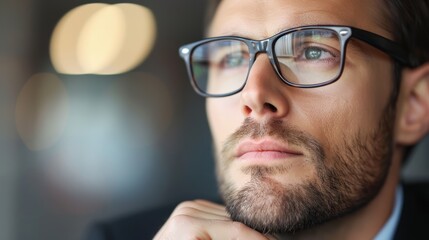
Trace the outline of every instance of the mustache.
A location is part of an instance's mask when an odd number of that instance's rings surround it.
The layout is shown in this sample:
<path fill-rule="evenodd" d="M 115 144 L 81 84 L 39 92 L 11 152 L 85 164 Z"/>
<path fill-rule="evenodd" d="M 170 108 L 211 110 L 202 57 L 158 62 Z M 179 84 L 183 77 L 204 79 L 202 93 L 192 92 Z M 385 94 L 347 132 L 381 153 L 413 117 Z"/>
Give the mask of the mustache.
<path fill-rule="evenodd" d="M 223 145 L 221 152 L 224 160 L 231 161 L 233 157 L 235 148 L 242 140 L 247 138 L 256 139 L 268 136 L 282 143 L 298 146 L 308 151 L 316 159 L 322 161 L 325 157 L 325 153 L 321 144 L 311 135 L 281 120 L 271 120 L 262 123 L 258 122 L 251 118 L 246 118 L 241 126 L 227 139 Z"/>

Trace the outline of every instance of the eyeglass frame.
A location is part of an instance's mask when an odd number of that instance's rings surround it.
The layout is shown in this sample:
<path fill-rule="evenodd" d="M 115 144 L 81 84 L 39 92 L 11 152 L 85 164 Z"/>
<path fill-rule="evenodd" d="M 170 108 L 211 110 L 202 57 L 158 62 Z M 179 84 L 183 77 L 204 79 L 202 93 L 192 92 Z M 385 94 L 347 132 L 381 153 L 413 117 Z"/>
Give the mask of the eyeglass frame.
<path fill-rule="evenodd" d="M 337 25 L 309 25 L 288 29 L 280 32 L 270 37 L 260 40 L 255 40 L 243 37 L 233 36 L 221 36 L 208 38 L 181 46 L 178 53 L 185 62 L 192 87 L 200 95 L 204 97 L 225 97 L 233 95 L 239 92 L 245 87 L 252 67 L 259 53 L 266 53 L 277 75 L 283 82 L 289 86 L 300 88 L 313 88 L 325 86 L 337 81 L 342 75 L 344 68 L 346 49 L 347 44 L 352 37 L 362 41 L 380 50 L 390 56 L 397 62 L 403 66 L 411 67 L 415 67 L 411 58 L 402 48 L 398 43 L 382 36 L 359 28 L 349 26 Z M 280 72 L 274 50 L 274 43 L 282 36 L 298 31 L 311 29 L 318 30 L 334 30 L 339 36 L 341 52 L 340 67 L 339 71 L 336 77 L 329 81 L 313 84 L 300 84 L 291 82 L 284 78 Z M 211 42 L 220 40 L 237 40 L 246 44 L 249 50 L 249 68 L 242 86 L 237 90 L 224 94 L 210 94 L 199 88 L 193 75 L 193 69 L 191 64 L 193 51 L 199 46 Z"/>

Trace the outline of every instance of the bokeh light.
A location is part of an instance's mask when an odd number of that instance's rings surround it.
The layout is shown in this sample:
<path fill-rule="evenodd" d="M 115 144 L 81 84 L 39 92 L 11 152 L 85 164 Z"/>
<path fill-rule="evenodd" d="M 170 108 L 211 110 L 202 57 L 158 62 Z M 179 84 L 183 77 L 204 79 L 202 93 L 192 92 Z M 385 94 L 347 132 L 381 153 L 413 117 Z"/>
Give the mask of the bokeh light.
<path fill-rule="evenodd" d="M 18 97 L 16 105 L 16 127 L 21 138 L 27 147 L 32 150 L 43 150 L 49 148 L 59 140 L 63 133 L 67 123 L 69 107 L 68 95 L 65 87 L 58 77 L 50 73 L 40 73 L 31 77 L 22 89 Z"/>
<path fill-rule="evenodd" d="M 172 104 L 171 95 L 165 81 L 146 73 L 135 72 L 119 76 L 106 87 L 97 92 L 81 88 L 82 85 L 75 81 L 68 82 L 69 89 L 70 109 L 69 123 L 60 142 L 53 151 L 40 155 L 43 160 L 39 162 L 47 183 L 57 195 L 64 195 L 78 199 L 122 199 L 132 194 L 149 193 L 154 192 L 152 181 L 159 174 L 154 166 L 160 163 L 156 147 L 159 143 L 159 139 L 172 123 Z"/>
<path fill-rule="evenodd" d="M 56 70 L 61 73 L 70 74 L 117 74 L 126 72 L 134 68 L 142 62 L 148 55 L 153 47 L 156 35 L 156 25 L 154 16 L 150 10 L 145 7 L 135 4 L 124 3 L 111 5 L 97 3 L 83 5 L 72 10 L 62 18 L 56 27 L 52 35 L 50 48 L 51 60 Z"/>
<path fill-rule="evenodd" d="M 58 72 L 66 74 L 83 74 L 84 70 L 78 60 L 76 50 L 80 33 L 82 29 L 93 14 L 107 6 L 107 4 L 97 3 L 83 5 L 73 9 L 62 18 L 56 26 L 51 38 L 50 47 L 50 55 L 53 66 Z"/>
<path fill-rule="evenodd" d="M 104 68 L 109 67 L 111 64 L 119 54 L 122 49 L 126 35 L 126 27 L 127 29 L 123 11 L 114 5 L 109 5 L 97 11 L 90 17 L 82 28 L 79 35 L 77 35 L 78 39 L 76 48 L 77 54 L 77 59 L 85 73 L 101 73 Z"/>

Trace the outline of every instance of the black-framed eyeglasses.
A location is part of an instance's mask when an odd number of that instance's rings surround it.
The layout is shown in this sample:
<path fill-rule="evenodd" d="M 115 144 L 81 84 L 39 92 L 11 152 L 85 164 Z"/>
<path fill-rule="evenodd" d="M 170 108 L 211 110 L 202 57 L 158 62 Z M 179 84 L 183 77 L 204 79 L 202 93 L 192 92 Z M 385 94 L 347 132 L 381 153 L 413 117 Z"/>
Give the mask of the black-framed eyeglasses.
<path fill-rule="evenodd" d="M 307 26 L 290 29 L 279 33 L 269 38 L 261 40 L 254 40 L 246 38 L 233 36 L 226 36 L 209 38 L 182 46 L 179 50 L 180 56 L 184 59 L 193 88 L 201 95 L 207 97 L 223 97 L 232 95 L 242 90 L 246 83 L 248 75 L 258 53 L 266 53 L 275 71 L 282 81 L 290 86 L 302 88 L 311 88 L 325 86 L 338 80 L 343 72 L 347 42 L 352 37 L 367 43 L 391 56 L 394 60 L 404 66 L 411 66 L 408 54 L 395 42 L 376 34 L 357 28 L 346 26 L 329 25 L 327 26 Z"/>

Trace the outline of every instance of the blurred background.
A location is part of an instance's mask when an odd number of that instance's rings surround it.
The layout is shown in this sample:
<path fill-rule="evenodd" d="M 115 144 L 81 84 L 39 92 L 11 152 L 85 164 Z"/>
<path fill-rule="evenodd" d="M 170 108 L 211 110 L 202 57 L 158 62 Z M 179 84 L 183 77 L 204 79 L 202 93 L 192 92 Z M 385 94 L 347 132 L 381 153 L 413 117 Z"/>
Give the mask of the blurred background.
<path fill-rule="evenodd" d="M 142 0 L 125 3 L 118 1 L 105 1 L 101 3 L 80 0 L 72 1 L 50 0 L 0 0 L 0 239 L 44 239 L 81 239 L 86 229 L 92 222 L 187 199 L 200 198 L 215 198 L 216 192 L 210 137 L 205 117 L 204 99 L 196 95 L 188 82 L 184 65 L 177 53 L 178 46 L 202 38 L 206 1 L 198 0 Z M 421 144 L 404 170 L 404 176 L 407 181 L 429 180 L 428 148 Z M 429 145 L 427 137 L 424 145 Z"/>

